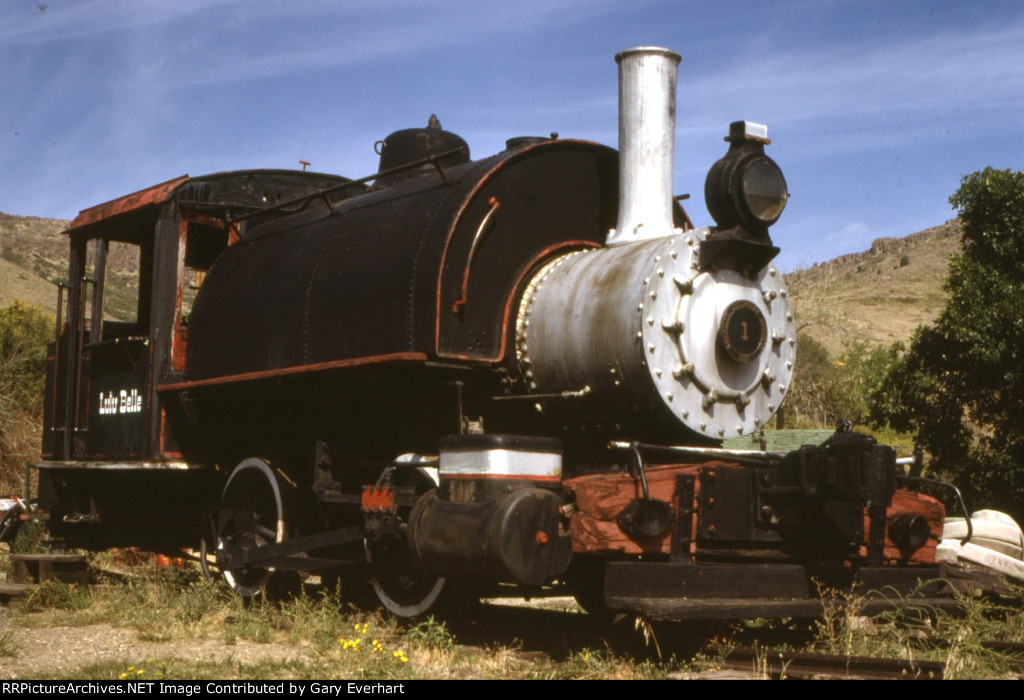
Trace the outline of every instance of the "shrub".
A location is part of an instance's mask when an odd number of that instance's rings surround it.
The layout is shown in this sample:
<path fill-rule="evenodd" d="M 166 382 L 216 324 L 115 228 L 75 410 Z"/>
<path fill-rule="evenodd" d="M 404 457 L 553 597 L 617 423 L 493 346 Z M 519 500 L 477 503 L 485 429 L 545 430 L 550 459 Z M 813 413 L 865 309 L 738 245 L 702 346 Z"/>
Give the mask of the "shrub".
<path fill-rule="evenodd" d="M 53 333 L 52 322 L 44 311 L 19 302 L 15 302 L 0 310 L 0 488 L 5 492 L 15 490 L 22 477 L 24 462 L 38 457 L 39 437 L 45 379 L 45 345 Z"/>

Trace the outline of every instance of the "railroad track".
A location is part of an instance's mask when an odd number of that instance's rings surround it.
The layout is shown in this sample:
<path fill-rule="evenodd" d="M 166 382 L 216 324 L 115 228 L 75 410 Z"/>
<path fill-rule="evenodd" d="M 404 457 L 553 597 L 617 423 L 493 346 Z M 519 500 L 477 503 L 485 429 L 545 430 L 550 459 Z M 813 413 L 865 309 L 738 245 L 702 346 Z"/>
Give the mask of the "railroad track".
<path fill-rule="evenodd" d="M 737 670 L 745 670 L 762 677 L 785 678 L 876 679 L 943 680 L 946 663 L 937 661 L 909 660 L 784 651 L 764 648 L 726 647 L 708 644 L 704 649 L 705 655 L 717 657 L 722 667 Z"/>
<path fill-rule="evenodd" d="M 607 650 L 639 659 L 677 658 L 693 658 L 699 654 L 708 659 L 713 670 L 699 677 L 722 677 L 724 671 L 737 672 L 727 677 L 942 680 L 945 672 L 945 662 L 862 657 L 787 651 L 763 647 L 736 647 L 706 642 L 716 633 L 710 626 L 675 623 L 658 624 L 650 630 L 654 635 L 645 640 L 642 629 L 636 628 L 632 618 L 598 623 L 588 616 L 570 612 L 501 605 L 482 605 L 471 618 L 449 622 L 449 627 L 461 644 L 485 646 L 496 643 L 517 646 L 524 655 L 531 656 L 542 654 L 557 659 L 586 648 Z"/>
<path fill-rule="evenodd" d="M 681 674 L 680 677 L 719 678 L 777 678 L 942 680 L 947 666 L 943 661 L 913 660 L 786 651 L 764 646 L 747 647 L 708 642 L 724 631 L 722 624 L 665 622 L 648 627 L 648 636 L 631 616 L 601 620 L 582 613 L 506 604 L 482 603 L 471 611 L 463 610 L 460 616 L 447 621 L 448 628 L 462 645 L 486 647 L 499 644 L 516 647 L 524 657 L 546 656 L 558 660 L 586 649 L 607 651 L 639 660 L 690 659 L 700 656 L 708 660 L 708 670 Z M 806 629 L 775 629 L 769 638 L 758 638 L 769 645 L 799 646 L 811 642 L 812 634 Z M 1024 644 L 992 641 L 983 644 L 987 649 L 1024 659 Z"/>
<path fill-rule="evenodd" d="M 572 653 L 586 649 L 605 651 L 638 659 L 691 658 L 701 652 L 703 646 L 723 628 L 720 624 L 701 623 L 654 622 L 647 626 L 636 624 L 634 616 L 624 615 L 602 617 L 571 610 L 573 603 L 567 603 L 565 610 L 535 607 L 536 601 L 531 605 L 486 602 L 468 609 L 460 609 L 459 614 L 446 617 L 446 624 L 461 644 L 476 646 L 502 644 L 516 647 L 525 652 L 545 654 L 554 659 L 561 659 Z"/>

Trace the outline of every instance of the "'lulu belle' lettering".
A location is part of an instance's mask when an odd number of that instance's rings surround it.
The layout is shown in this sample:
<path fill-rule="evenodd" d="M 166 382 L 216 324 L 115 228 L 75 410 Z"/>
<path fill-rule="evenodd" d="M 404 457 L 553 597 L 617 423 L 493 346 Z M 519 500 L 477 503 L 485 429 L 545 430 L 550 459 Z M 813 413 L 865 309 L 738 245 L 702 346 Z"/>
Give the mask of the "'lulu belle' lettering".
<path fill-rule="evenodd" d="M 136 389 L 127 390 L 123 389 L 116 393 L 113 390 L 105 394 L 101 391 L 99 397 L 99 413 L 103 415 L 136 413 L 142 412 L 142 397 Z"/>

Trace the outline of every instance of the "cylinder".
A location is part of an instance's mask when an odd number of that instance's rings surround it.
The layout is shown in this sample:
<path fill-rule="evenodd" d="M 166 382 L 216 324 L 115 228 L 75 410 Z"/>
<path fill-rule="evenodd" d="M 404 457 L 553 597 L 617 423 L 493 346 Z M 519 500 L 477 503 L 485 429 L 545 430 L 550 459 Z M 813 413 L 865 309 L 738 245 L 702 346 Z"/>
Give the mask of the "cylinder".
<path fill-rule="evenodd" d="M 471 578 L 539 586 L 564 573 L 572 557 L 571 540 L 560 527 L 562 498 L 555 492 L 547 489 L 524 488 L 510 491 L 498 499 L 475 503 L 444 502 L 433 491 L 419 500 L 409 517 L 408 540 L 413 559 L 418 566 L 439 576 Z"/>
<path fill-rule="evenodd" d="M 652 47 L 639 47 L 622 51 L 615 57 L 619 67 L 619 143 L 620 161 L 619 212 L 616 229 L 609 233 L 606 243 L 611 246 L 638 240 L 662 237 L 673 234 L 672 192 L 675 122 L 675 95 L 677 71 L 681 56 L 667 49 Z"/>

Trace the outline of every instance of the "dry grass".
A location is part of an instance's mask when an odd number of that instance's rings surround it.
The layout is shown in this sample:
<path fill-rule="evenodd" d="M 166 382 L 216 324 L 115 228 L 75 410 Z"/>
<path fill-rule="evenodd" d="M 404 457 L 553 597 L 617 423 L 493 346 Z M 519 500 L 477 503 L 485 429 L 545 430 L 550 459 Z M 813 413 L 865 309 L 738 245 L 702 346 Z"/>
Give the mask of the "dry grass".
<path fill-rule="evenodd" d="M 58 677 L 88 679 L 117 679 L 128 673 L 142 678 L 197 679 L 207 678 L 284 679 L 336 678 L 378 680 L 428 679 L 643 679 L 673 677 L 715 668 L 715 660 L 699 658 L 659 660 L 652 647 L 649 660 L 638 661 L 604 649 L 569 648 L 557 659 L 535 652 L 524 652 L 520 645 L 466 646 L 453 636 L 444 621 L 431 618 L 414 624 L 341 606 L 336 596 L 315 593 L 284 602 L 243 602 L 222 585 L 201 580 L 195 572 L 139 568 L 129 582 L 86 588 L 47 583 L 12 617 L 11 626 L 34 628 L 106 625 L 134 631 L 136 638 L 149 643 L 145 657 L 115 656 L 65 669 L 21 672 L 19 677 Z M 717 643 L 877 657 L 945 661 L 949 678 L 1007 678 L 1024 673 L 1024 662 L 1007 652 L 993 651 L 984 641 L 1024 642 L 1024 615 L 1019 607 L 1003 607 L 975 598 L 964 598 L 965 615 L 955 617 L 912 606 L 871 619 L 861 615 L 862 601 L 855 596 L 839 596 L 845 605 L 825 607 L 823 616 L 815 625 L 794 625 L 793 621 L 751 621 L 719 632 Z M 8 633 L 0 638 L 0 657 L 18 655 L 31 635 Z M 254 647 L 271 653 L 254 654 Z"/>
<path fill-rule="evenodd" d="M 17 410 L 12 410 L 4 414 L 0 423 L 0 495 L 16 494 L 20 496 L 24 494 L 25 466 L 26 461 L 34 464 L 39 460 L 42 433 L 41 418 L 33 413 Z M 36 493 L 37 475 L 33 472 L 29 477 L 33 482 L 33 489 L 32 493 Z"/>
<path fill-rule="evenodd" d="M 146 678 L 216 678 L 487 679 L 640 678 L 663 677 L 680 664 L 638 663 L 605 650 L 569 650 L 560 661 L 535 652 L 524 653 L 518 645 L 463 646 L 443 621 L 430 618 L 413 625 L 376 612 L 366 612 L 343 606 L 335 595 L 312 593 L 282 603 L 265 599 L 243 602 L 223 584 L 204 581 L 196 571 L 135 566 L 127 582 L 101 584 L 87 588 L 57 583 L 44 584 L 16 611 L 11 624 L 24 628 L 80 627 L 94 632 L 99 624 L 133 631 L 136 640 L 167 648 L 166 654 L 148 654 L 148 658 L 118 658 L 101 662 L 93 661 L 68 670 L 39 672 L 39 677 L 118 679 L 124 672 Z M 235 658 L 231 648 L 251 650 L 254 644 L 279 651 L 254 662 L 249 652 Z M 103 569 L 112 569 L 111 554 L 96 557 Z M 222 650 L 220 656 L 210 657 L 211 644 Z M 204 652 L 187 653 L 192 646 Z"/>

